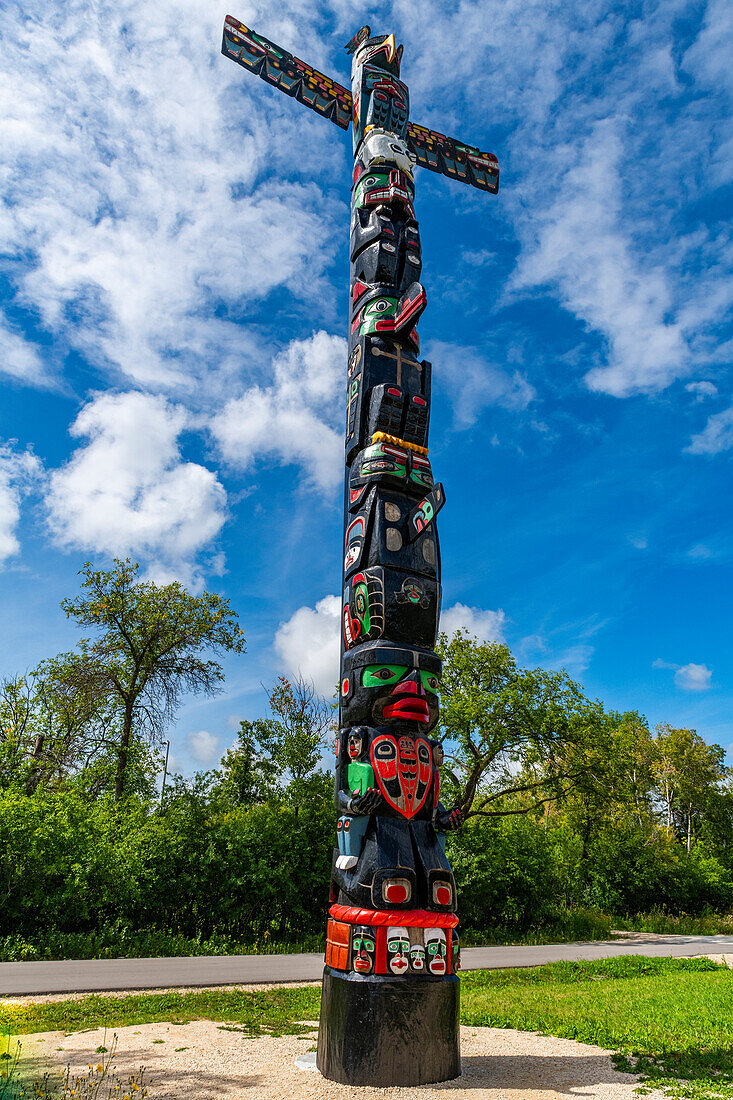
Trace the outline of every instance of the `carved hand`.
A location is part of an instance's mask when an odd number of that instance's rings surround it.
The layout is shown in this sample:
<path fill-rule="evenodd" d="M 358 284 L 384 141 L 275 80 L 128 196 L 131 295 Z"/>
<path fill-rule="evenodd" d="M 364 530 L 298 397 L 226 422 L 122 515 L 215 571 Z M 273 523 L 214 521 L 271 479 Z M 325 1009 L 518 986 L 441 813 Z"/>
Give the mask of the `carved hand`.
<path fill-rule="evenodd" d="M 349 812 L 359 815 L 371 814 L 375 811 L 381 802 L 382 798 L 381 792 L 375 788 L 370 788 L 363 794 L 355 794 L 351 797 L 349 807 Z"/>
<path fill-rule="evenodd" d="M 459 806 L 449 811 L 443 810 L 436 815 L 436 824 L 439 829 L 444 832 L 448 832 L 455 831 L 461 828 L 465 819 L 465 814 L 463 808 Z"/>

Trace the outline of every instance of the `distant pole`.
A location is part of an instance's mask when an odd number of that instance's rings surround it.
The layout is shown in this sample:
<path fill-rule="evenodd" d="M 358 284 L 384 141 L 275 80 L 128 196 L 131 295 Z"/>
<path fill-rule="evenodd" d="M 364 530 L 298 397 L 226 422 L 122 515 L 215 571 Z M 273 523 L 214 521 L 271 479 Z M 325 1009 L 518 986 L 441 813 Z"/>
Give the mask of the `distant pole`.
<path fill-rule="evenodd" d="M 163 807 L 163 801 L 165 789 L 168 765 L 170 744 L 170 740 L 167 740 L 166 745 L 166 753 L 165 758 L 163 780 L 161 794 L 160 808 L 162 813 Z"/>

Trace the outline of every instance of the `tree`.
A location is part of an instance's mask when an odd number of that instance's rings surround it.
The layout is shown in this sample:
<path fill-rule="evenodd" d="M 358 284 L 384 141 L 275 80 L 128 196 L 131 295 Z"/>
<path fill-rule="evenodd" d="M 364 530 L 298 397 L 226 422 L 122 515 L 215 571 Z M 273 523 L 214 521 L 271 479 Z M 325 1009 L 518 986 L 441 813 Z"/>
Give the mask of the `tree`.
<path fill-rule="evenodd" d="M 62 601 L 62 609 L 81 626 L 94 628 L 98 636 L 81 641 L 73 675 L 75 685 L 97 698 L 111 700 L 119 718 L 118 737 L 115 742 L 116 763 L 114 797 L 118 802 L 125 792 L 125 780 L 133 737 L 159 744 L 166 726 L 173 718 L 185 693 L 212 695 L 219 690 L 224 677 L 220 662 L 202 657 L 202 651 L 243 653 L 245 646 L 243 633 L 228 600 L 208 591 L 194 597 L 177 581 L 163 586 L 138 580 L 139 564 L 117 558 L 111 571 L 95 570 L 90 562 L 80 571 L 82 593 L 76 598 Z"/>
<path fill-rule="evenodd" d="M 236 745 L 229 749 L 221 761 L 221 777 L 219 781 L 219 789 L 228 803 L 235 806 L 243 806 L 262 803 L 277 790 L 278 767 L 268 754 L 264 746 L 271 744 L 278 733 L 273 719 L 258 719 L 253 721 L 241 720 Z"/>
<path fill-rule="evenodd" d="M 335 715 L 333 706 L 317 693 L 313 684 L 299 676 L 293 682 L 281 676 L 273 688 L 268 691 L 269 705 L 276 719 L 272 727 L 273 735 L 268 745 L 273 760 L 281 772 L 287 775 L 296 797 L 307 779 L 315 770 L 326 745 L 327 736 L 335 733 Z"/>
<path fill-rule="evenodd" d="M 663 805 L 666 828 L 685 840 L 688 856 L 691 849 L 695 821 L 701 820 L 705 815 L 714 810 L 724 795 L 723 784 L 733 773 L 725 764 L 725 751 L 720 745 L 708 745 L 694 730 L 674 728 L 667 724 L 657 725 L 655 741 L 655 776 Z"/>
<path fill-rule="evenodd" d="M 466 816 L 479 815 L 487 817 L 526 813 L 566 796 L 585 776 L 603 770 L 603 745 L 608 739 L 609 720 L 600 702 L 590 702 L 565 672 L 519 669 L 507 646 L 496 642 L 480 642 L 458 630 L 449 641 L 444 633 L 439 636 L 439 652 L 443 661 L 441 684 L 441 714 L 438 735 L 451 751 L 446 754 L 452 768 L 446 769 L 448 778 L 453 782 L 457 804 Z"/>

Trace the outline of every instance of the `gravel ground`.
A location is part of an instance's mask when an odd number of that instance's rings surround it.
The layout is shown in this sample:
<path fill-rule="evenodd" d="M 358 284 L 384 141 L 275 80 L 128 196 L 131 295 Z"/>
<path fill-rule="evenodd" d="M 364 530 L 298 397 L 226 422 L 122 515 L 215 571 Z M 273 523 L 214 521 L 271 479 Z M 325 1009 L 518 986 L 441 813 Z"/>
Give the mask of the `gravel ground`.
<path fill-rule="evenodd" d="M 121 1076 L 145 1066 L 150 1100 L 293 1100 L 297 1098 L 364 1100 L 368 1097 L 432 1100 L 447 1094 L 467 1100 L 566 1100 L 575 1096 L 588 1100 L 634 1100 L 636 1078 L 615 1071 L 607 1051 L 568 1040 L 503 1029 L 461 1028 L 463 1076 L 453 1082 L 409 1088 L 353 1088 L 324 1080 L 317 1071 L 298 1069 L 294 1059 L 313 1048 L 317 1029 L 299 1036 L 249 1038 L 228 1025 L 199 1021 L 180 1025 L 162 1023 L 119 1028 L 116 1067 Z M 97 1030 L 67 1035 L 61 1032 L 29 1035 L 23 1039 L 25 1056 L 30 1055 L 39 1068 L 68 1064 L 82 1073 L 88 1064 L 97 1061 L 96 1047 L 110 1044 L 110 1035 Z M 663 1100 L 663 1093 L 656 1091 L 648 1093 L 649 1100 Z"/>

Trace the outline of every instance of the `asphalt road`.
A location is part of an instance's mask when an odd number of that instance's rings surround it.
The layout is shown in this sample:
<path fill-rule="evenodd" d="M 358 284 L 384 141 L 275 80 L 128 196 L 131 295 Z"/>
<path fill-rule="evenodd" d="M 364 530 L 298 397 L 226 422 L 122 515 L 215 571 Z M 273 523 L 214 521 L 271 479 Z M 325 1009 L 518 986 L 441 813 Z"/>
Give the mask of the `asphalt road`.
<path fill-rule="evenodd" d="M 262 984 L 319 980 L 323 970 L 323 956 L 318 953 L 288 955 L 166 958 L 0 963 L 0 996 L 25 996 L 55 993 L 92 992 L 214 986 L 232 984 Z M 705 954 L 733 954 L 733 936 L 690 936 L 638 934 L 620 940 L 572 943 L 540 946 L 497 946 L 463 949 L 461 953 L 463 970 L 535 966 L 559 960 L 590 960 L 626 954 L 681 957 Z"/>

